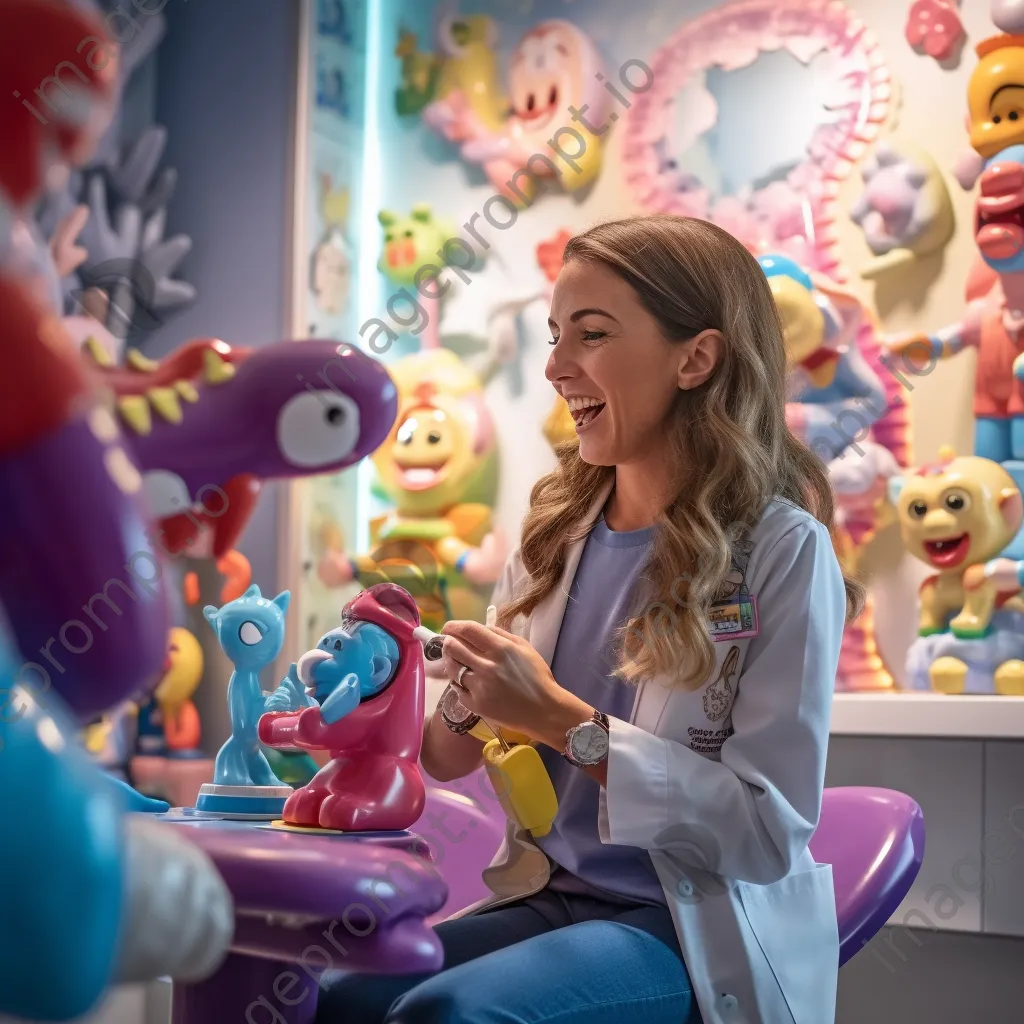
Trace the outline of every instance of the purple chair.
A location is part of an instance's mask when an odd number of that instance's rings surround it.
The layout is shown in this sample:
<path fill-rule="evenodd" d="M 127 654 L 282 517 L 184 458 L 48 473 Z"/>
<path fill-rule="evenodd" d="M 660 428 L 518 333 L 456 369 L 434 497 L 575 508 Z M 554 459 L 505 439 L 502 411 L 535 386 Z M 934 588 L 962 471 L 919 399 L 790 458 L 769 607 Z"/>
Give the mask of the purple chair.
<path fill-rule="evenodd" d="M 825 789 L 818 827 L 809 845 L 817 862 L 832 864 L 838 916 L 840 945 L 840 967 L 852 958 L 885 924 L 906 896 L 922 864 L 925 845 L 925 826 L 921 808 L 909 797 L 893 790 L 865 787 L 841 787 Z"/>
<path fill-rule="evenodd" d="M 840 943 L 840 965 L 845 964 L 879 931 L 906 896 L 920 868 L 924 856 L 925 830 L 921 809 L 910 797 L 896 791 L 864 787 L 826 788 L 818 828 L 809 844 L 816 861 L 833 865 Z M 483 790 L 476 775 L 462 782 L 469 796 L 435 787 L 428 788 L 426 810 L 412 830 L 427 840 L 440 872 L 449 887 L 449 897 L 442 910 L 427 920 L 433 924 L 489 895 L 480 874 L 490 862 L 503 837 L 505 818 L 495 799 L 479 796 Z"/>
<path fill-rule="evenodd" d="M 428 785 L 424 814 L 410 830 L 428 843 L 432 860 L 448 887 L 448 898 L 443 908 L 427 920 L 427 924 L 434 924 L 486 897 L 490 893 L 482 880 L 482 872 L 490 864 L 504 836 L 506 818 L 492 793 L 482 783 L 487 777 L 481 771 L 462 782 L 468 795 Z"/>

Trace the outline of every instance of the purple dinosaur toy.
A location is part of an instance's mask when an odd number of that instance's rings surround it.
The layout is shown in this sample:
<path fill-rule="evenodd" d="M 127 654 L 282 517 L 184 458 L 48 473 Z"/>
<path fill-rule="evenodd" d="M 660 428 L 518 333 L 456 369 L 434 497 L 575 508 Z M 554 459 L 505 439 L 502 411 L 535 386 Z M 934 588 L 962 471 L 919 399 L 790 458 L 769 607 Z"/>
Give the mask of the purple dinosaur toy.
<path fill-rule="evenodd" d="M 209 527 L 213 556 L 219 558 L 231 550 L 248 521 L 263 480 L 320 474 L 347 468 L 370 454 L 386 439 L 398 410 L 395 384 L 381 364 L 349 344 L 323 340 L 283 342 L 258 349 L 233 348 L 215 339 L 193 341 L 158 363 L 129 351 L 127 368 L 105 366 L 105 353 L 97 346 L 85 347 L 116 396 L 116 408 L 142 476 L 151 514 L 162 525 L 162 546 L 170 555 L 191 549 Z"/>

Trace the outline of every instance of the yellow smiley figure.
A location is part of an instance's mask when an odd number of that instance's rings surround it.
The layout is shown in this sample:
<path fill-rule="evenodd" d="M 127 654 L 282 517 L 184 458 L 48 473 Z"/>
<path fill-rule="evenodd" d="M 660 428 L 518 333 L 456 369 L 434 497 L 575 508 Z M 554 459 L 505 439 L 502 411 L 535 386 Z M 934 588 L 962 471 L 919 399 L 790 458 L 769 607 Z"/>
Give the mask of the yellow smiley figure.
<path fill-rule="evenodd" d="M 982 41 L 976 48 L 979 61 L 970 78 L 968 85 L 968 104 L 970 123 L 970 144 L 986 161 L 1011 145 L 1024 143 L 1024 36 L 1002 35 Z"/>
<path fill-rule="evenodd" d="M 500 532 L 494 530 L 492 504 L 496 496 L 498 473 L 496 435 L 479 378 L 448 349 L 432 349 L 408 356 L 389 367 L 399 393 L 399 412 L 389 437 L 371 457 L 379 478 L 379 490 L 394 506 L 392 513 L 370 520 L 370 535 L 375 551 L 351 558 L 355 578 L 364 586 L 387 580 L 404 586 L 415 597 L 423 624 L 438 630 L 450 617 L 483 620 L 489 594 L 504 565 L 505 553 Z M 476 564 L 466 564 L 471 555 Z"/>

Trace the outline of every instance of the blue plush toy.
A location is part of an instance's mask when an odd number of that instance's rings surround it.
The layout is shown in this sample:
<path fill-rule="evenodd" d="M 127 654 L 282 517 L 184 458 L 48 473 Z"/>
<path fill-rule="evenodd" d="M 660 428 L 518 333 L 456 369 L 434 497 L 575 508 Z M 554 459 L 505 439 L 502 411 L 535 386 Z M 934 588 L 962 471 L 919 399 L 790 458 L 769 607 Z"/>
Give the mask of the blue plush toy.
<path fill-rule="evenodd" d="M 228 702 L 233 733 L 219 751 L 215 763 L 215 784 L 238 786 L 284 786 L 272 770 L 261 748 L 257 730 L 259 719 L 266 710 L 272 710 L 262 692 L 259 676 L 260 671 L 277 657 L 284 642 L 285 618 L 291 595 L 287 590 L 271 600 L 262 597 L 258 585 L 253 585 L 239 598 L 218 609 L 214 606 L 204 607 L 204 615 L 213 628 L 225 653 L 235 666 L 228 688 Z"/>
<path fill-rule="evenodd" d="M 399 664 L 400 650 L 395 639 L 383 629 L 369 622 L 348 620 L 325 634 L 315 649 L 306 653 L 289 671 L 288 677 L 268 703 L 267 710 L 289 710 L 294 707 L 320 705 L 322 718 L 327 725 L 333 724 L 352 712 L 362 701 L 380 694 L 393 680 Z"/>

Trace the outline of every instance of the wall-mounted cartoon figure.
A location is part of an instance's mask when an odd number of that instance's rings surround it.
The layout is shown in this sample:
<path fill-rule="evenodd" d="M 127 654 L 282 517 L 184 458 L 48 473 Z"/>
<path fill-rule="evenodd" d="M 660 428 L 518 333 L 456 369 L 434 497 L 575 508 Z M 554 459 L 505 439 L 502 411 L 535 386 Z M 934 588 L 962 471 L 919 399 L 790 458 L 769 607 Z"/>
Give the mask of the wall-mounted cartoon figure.
<path fill-rule="evenodd" d="M 1024 267 L 1024 227 L 1020 226 L 1024 208 L 1024 163 L 1024 144 L 1007 150 L 1010 160 L 995 159 L 982 174 L 976 214 L 976 244 L 985 263 L 999 276 L 990 280 L 987 288 L 969 301 L 962 320 L 930 334 L 912 334 L 889 341 L 891 351 L 910 354 L 918 349 L 917 361 L 950 358 L 971 347 L 978 352 L 974 391 L 975 455 L 1002 463 L 1024 459 L 1024 359 Z"/>
<path fill-rule="evenodd" d="M 431 52 L 420 51 L 416 34 L 402 27 L 394 53 L 401 61 L 401 83 L 395 93 L 395 111 L 401 117 L 417 115 L 433 100 L 440 71 L 441 61 Z"/>
<path fill-rule="evenodd" d="M 409 304 L 422 311 L 422 316 L 410 320 L 410 325 L 420 337 L 423 349 L 437 348 L 441 343 L 440 326 L 444 306 L 455 283 L 444 270 L 451 247 L 448 241 L 457 237 L 454 225 L 442 218 L 436 217 L 428 203 L 415 204 L 408 216 L 388 210 L 381 210 L 378 217 L 383 229 L 383 244 L 377 269 L 390 281 L 406 291 Z"/>
<path fill-rule="evenodd" d="M 466 124 L 477 124 L 490 131 L 500 132 L 509 106 L 501 90 L 496 50 L 498 31 L 492 18 L 481 14 L 459 15 L 455 1 L 438 4 L 434 33 L 435 53 L 419 51 L 416 34 L 401 28 L 394 56 L 401 58 L 402 82 L 396 93 L 396 111 L 401 116 L 417 115 L 430 103 L 448 101 L 457 112 L 467 107 L 472 116 L 466 119 Z M 450 142 L 463 142 L 454 116 L 451 120 Z"/>
<path fill-rule="evenodd" d="M 422 649 L 413 632 L 420 624 L 416 602 L 403 588 L 384 582 L 359 594 L 343 608 L 341 625 L 324 635 L 316 649 L 300 657 L 292 678 L 290 695 L 281 698 L 300 710 L 270 711 L 259 722 L 259 737 L 266 745 L 330 751 L 332 760 L 305 786 L 287 799 L 282 816 L 285 825 L 356 832 L 403 830 L 417 821 L 425 804 L 425 787 L 418 765 L 423 725 L 425 676 Z"/>
<path fill-rule="evenodd" d="M 1020 597 L 1021 585 L 1015 578 L 1009 586 L 987 570 L 987 565 L 1016 535 L 1024 519 L 1024 505 L 1016 483 L 1000 464 L 975 456 L 956 458 L 951 449 L 943 448 L 938 462 L 894 482 L 893 490 L 905 549 L 937 572 L 920 587 L 919 638 L 908 653 L 908 675 L 917 687 L 928 686 L 943 692 L 1019 692 L 1024 684 L 1024 632 L 1021 628 L 1024 602 Z"/>
<path fill-rule="evenodd" d="M 414 593 L 423 623 L 436 630 L 451 617 L 483 620 L 490 588 L 499 576 L 507 552 L 503 536 L 492 528 L 492 506 L 496 492 L 498 474 L 496 435 L 478 376 L 447 349 L 433 349 L 404 358 L 391 368 L 399 393 L 399 411 L 390 435 L 372 456 L 382 492 L 395 506 L 394 512 L 371 523 L 371 541 L 378 549 L 372 554 L 351 558 L 339 549 L 327 550 L 318 570 L 325 585 L 340 586 L 355 578 L 365 585 L 389 577 Z"/>
<path fill-rule="evenodd" d="M 316 103 L 318 107 L 332 112 L 345 119 L 350 116 L 347 82 L 341 67 L 321 65 L 318 70 Z"/>
<path fill-rule="evenodd" d="M 577 192 L 592 183 L 600 171 L 606 118 L 610 104 L 609 94 L 602 86 L 604 66 L 593 42 L 579 28 L 563 20 L 547 20 L 532 27 L 518 43 L 509 61 L 506 90 L 510 109 L 500 125 L 491 127 L 460 88 L 433 102 L 422 112 L 425 122 L 458 146 L 463 160 L 482 165 L 491 184 L 516 204 L 530 204 L 537 192 L 557 182 L 568 192 Z M 585 117 L 573 116 L 569 110 L 585 111 Z"/>
<path fill-rule="evenodd" d="M 898 144 L 888 141 L 880 144 L 862 167 L 864 190 L 850 212 L 851 219 L 861 227 L 868 245 L 877 258 L 869 262 L 861 271 L 863 277 L 870 278 L 912 263 L 915 259 L 941 251 L 951 239 L 954 228 L 953 208 L 943 175 L 935 161 L 927 153 L 902 143 Z"/>
<path fill-rule="evenodd" d="M 454 99 L 455 103 L 465 103 L 473 116 L 470 122 L 492 132 L 500 132 L 508 109 L 508 102 L 501 89 L 496 51 L 498 31 L 493 19 L 484 15 L 459 16 L 454 3 L 441 6 L 435 37 L 436 52 L 441 64 L 434 98 L 439 101 Z M 451 141 L 466 141 L 453 137 Z"/>
<path fill-rule="evenodd" d="M 1024 142 L 1024 37 L 1018 29 L 1013 32 L 982 40 L 975 48 L 979 61 L 972 72 L 968 84 L 968 109 L 966 125 L 972 150 L 960 156 L 956 161 L 954 173 L 961 186 L 967 190 L 973 188 L 985 167 L 1005 149 Z"/>
<path fill-rule="evenodd" d="M 917 52 L 926 54 L 947 67 L 958 63 L 961 47 L 965 38 L 965 33 L 957 5 L 946 0 L 913 0 L 908 11 L 904 34 L 906 40 Z"/>
<path fill-rule="evenodd" d="M 317 33 L 321 36 L 332 39 L 342 45 L 349 46 L 352 42 L 352 37 L 344 0 L 317 0 Z"/>
<path fill-rule="evenodd" d="M 418 286 L 417 276 L 421 269 L 432 265 L 436 266 L 441 258 L 438 253 L 443 250 L 447 240 L 457 236 L 453 224 L 435 216 L 429 204 L 419 203 L 414 206 L 408 217 L 389 210 L 380 211 L 378 218 L 383 228 L 383 247 L 377 267 L 390 281 L 403 287 Z"/>
<path fill-rule="evenodd" d="M 787 406 L 787 421 L 792 431 L 827 462 L 840 455 L 855 438 L 846 422 L 853 413 L 859 432 L 865 426 L 869 428 L 886 412 L 886 392 L 879 375 L 871 368 L 857 346 L 839 309 L 825 292 L 815 287 L 809 274 L 786 256 L 766 255 L 758 259 L 768 279 L 783 323 L 790 377 L 790 400 Z"/>
<path fill-rule="evenodd" d="M 856 575 L 863 550 L 885 521 L 882 504 L 888 479 L 909 459 L 909 423 L 899 384 L 891 373 L 882 374 L 880 336 L 872 316 L 856 296 L 820 275 L 813 276 L 787 256 L 765 255 L 759 258 L 782 319 L 790 374 L 787 419 L 790 429 L 826 462 L 838 498 L 837 552 L 847 571 Z M 874 639 L 873 608 L 870 598 L 864 612 L 845 632 L 837 685 L 843 689 L 883 689 L 894 684 L 883 664 Z M 851 449 L 859 458 L 846 458 Z"/>
<path fill-rule="evenodd" d="M 333 316 L 343 314 L 349 307 L 351 273 L 353 258 L 347 235 L 350 195 L 348 187 L 335 187 L 330 174 L 321 174 L 320 179 L 320 199 L 321 219 L 324 226 L 323 234 L 311 257 L 310 286 L 318 312 Z"/>
<path fill-rule="evenodd" d="M 975 47 L 979 60 L 969 79 L 967 96 L 971 147 L 985 160 L 991 159 L 1007 147 L 1024 142 L 1024 36 L 1001 35 L 984 40 Z"/>

